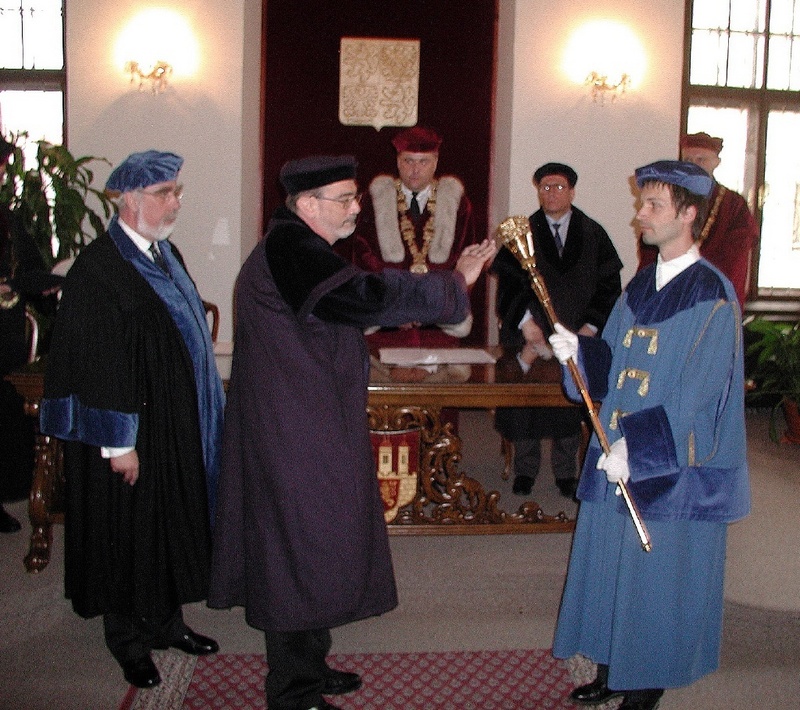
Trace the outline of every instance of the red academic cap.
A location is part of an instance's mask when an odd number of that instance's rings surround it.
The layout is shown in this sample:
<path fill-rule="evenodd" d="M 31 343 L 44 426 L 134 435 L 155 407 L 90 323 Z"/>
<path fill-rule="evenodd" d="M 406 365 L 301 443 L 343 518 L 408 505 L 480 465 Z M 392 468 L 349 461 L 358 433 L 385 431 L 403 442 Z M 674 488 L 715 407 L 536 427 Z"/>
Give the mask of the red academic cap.
<path fill-rule="evenodd" d="M 723 140 L 717 137 L 713 137 L 703 131 L 698 133 L 685 135 L 680 139 L 680 148 L 700 148 L 710 150 L 714 152 L 718 155 L 721 151 L 723 146 Z"/>
<path fill-rule="evenodd" d="M 408 152 L 417 153 L 438 152 L 442 139 L 434 130 L 419 126 L 414 126 L 399 133 L 392 139 L 392 143 L 398 152 Z"/>

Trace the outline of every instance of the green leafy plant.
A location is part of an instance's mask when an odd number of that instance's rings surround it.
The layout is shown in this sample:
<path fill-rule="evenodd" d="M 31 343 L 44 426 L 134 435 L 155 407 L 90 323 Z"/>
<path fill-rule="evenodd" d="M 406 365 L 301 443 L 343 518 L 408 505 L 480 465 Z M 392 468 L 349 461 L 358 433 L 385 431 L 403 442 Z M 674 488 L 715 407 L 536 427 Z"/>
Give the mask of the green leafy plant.
<path fill-rule="evenodd" d="M 747 347 L 747 355 L 754 357 L 748 376 L 754 383 L 754 394 L 760 398 L 765 397 L 774 400 L 770 422 L 770 438 L 778 442 L 777 423 L 777 412 L 786 399 L 800 404 L 800 322 L 788 323 L 757 318 L 745 324 L 746 330 L 758 337 Z"/>
<path fill-rule="evenodd" d="M 28 232 L 39 249 L 48 268 L 61 261 L 77 255 L 81 248 L 104 232 L 106 223 L 112 212 L 111 202 L 102 191 L 91 187 L 95 172 L 89 167 L 95 160 L 111 164 L 105 159 L 92 156 L 74 157 L 66 147 L 37 140 L 36 166 L 26 169 L 19 141 L 26 134 L 20 133 L 11 140 L 15 145 L 14 157 L 7 167 L 7 177 L 0 190 L 0 203 L 8 205 L 17 227 Z M 89 204 L 95 203 L 102 216 Z"/>

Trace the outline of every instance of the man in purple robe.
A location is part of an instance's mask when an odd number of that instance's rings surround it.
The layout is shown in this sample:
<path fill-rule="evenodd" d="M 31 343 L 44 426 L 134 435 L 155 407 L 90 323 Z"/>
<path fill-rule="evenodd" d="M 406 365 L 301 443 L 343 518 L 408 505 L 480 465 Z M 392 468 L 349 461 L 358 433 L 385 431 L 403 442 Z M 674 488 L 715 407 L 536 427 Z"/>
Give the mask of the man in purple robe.
<path fill-rule="evenodd" d="M 265 632 L 267 665 L 266 693 L 269 710 L 334 709 L 322 696 L 351 692 L 361 686 L 360 676 L 331 669 L 325 661 L 331 646 L 330 628 L 393 610 L 398 600 L 366 417 L 369 358 L 362 330 L 370 326 L 395 326 L 410 322 L 459 323 L 469 314 L 469 289 L 496 251 L 491 241 L 465 248 L 453 271 L 436 271 L 421 275 L 393 269 L 378 275 L 361 270 L 334 252 L 333 243 L 353 233 L 360 210 L 355 161 L 351 156 L 313 156 L 284 164 L 279 177 L 288 195 L 285 206 L 275 211 L 265 235 L 242 267 L 236 285 L 236 335 L 226 411 L 218 510 L 215 524 L 210 607 L 245 606 L 247 623 Z"/>

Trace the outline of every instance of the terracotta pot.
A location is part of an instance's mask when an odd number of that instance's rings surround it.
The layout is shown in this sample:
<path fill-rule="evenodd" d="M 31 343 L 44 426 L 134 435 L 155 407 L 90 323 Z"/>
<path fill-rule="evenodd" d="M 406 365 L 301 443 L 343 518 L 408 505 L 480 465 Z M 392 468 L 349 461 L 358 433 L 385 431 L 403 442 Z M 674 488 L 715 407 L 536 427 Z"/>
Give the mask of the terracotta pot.
<path fill-rule="evenodd" d="M 785 418 L 787 425 L 787 429 L 781 439 L 782 442 L 800 444 L 800 408 L 795 400 L 784 398 L 782 404 Z"/>

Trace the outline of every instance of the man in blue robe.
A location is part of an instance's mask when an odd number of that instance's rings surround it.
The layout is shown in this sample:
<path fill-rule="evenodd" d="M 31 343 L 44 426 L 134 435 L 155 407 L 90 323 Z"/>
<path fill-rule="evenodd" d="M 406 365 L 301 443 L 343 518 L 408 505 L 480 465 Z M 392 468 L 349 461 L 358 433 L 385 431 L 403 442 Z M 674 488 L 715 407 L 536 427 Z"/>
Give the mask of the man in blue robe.
<path fill-rule="evenodd" d="M 360 210 L 353 156 L 311 156 L 284 164 L 279 178 L 287 193 L 286 206 L 275 210 L 264 237 L 244 263 L 236 283 L 236 335 L 226 413 L 218 513 L 215 521 L 210 606 L 217 608 L 244 605 L 247 623 L 265 632 L 267 665 L 266 694 L 269 710 L 329 710 L 336 708 L 323 697 L 348 693 L 361 687 L 359 675 L 330 668 L 325 661 L 332 644 L 330 628 L 390 611 L 397 603 L 395 580 L 367 422 L 368 352 L 363 332 L 366 326 L 398 326 L 407 322 L 460 324 L 469 314 L 469 289 L 496 251 L 491 241 L 465 247 L 453 270 L 435 270 L 423 275 L 391 268 L 378 275 L 356 267 L 335 252 L 332 245 L 353 233 Z"/>
<path fill-rule="evenodd" d="M 665 689 L 688 684 L 718 668 L 722 626 L 723 584 L 727 525 L 749 513 L 749 483 L 745 446 L 743 355 L 740 310 L 734 289 L 726 277 L 701 256 L 696 241 L 704 219 L 711 178 L 695 164 L 677 161 L 660 161 L 635 170 L 643 205 L 636 216 L 645 241 L 659 249 L 657 262 L 638 273 L 628 285 L 608 319 L 601 338 L 578 337 L 559 324 L 549 341 L 562 364 L 573 358 L 585 374 L 591 397 L 602 402 L 599 418 L 611 444 L 608 455 L 602 452 L 596 436 L 591 440 L 577 494 L 581 504 L 553 648 L 554 656 L 564 658 L 580 653 L 599 665 L 596 680 L 572 691 L 572 701 L 594 705 L 624 695 L 623 710 L 654 710 Z M 616 494 L 619 482 L 626 483 L 649 531 L 653 551 L 645 553 L 622 497 Z M 573 398 L 580 399 L 575 385 L 565 375 L 565 386 Z"/>
<path fill-rule="evenodd" d="M 168 239 L 179 213 L 182 188 L 176 181 L 183 159 L 171 153 L 148 151 L 130 155 L 111 173 L 105 189 L 118 203 L 120 213 L 111 220 L 108 231 L 83 250 L 67 274 L 49 353 L 40 418 L 42 432 L 65 440 L 65 591 L 77 613 L 86 618 L 103 615 L 106 644 L 122 668 L 127 682 L 148 689 L 161 681 L 150 655 L 151 649 L 174 647 L 194 655 L 217 652 L 217 642 L 191 631 L 182 620 L 181 605 L 206 599 L 211 546 L 210 529 L 219 457 L 224 399 L 202 301 L 177 249 Z"/>

